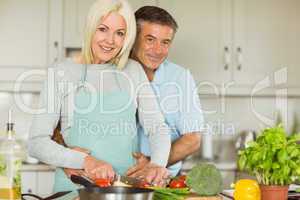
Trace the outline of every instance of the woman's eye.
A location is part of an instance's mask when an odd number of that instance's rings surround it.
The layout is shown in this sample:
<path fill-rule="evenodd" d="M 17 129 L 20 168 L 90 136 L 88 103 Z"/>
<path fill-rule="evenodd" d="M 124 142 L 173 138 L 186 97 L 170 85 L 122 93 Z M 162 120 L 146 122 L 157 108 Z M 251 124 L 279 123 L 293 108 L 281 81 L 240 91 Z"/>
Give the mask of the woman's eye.
<path fill-rule="evenodd" d="M 122 37 L 126 34 L 124 32 L 120 31 L 116 33 L 118 34 L 117 35 L 121 37 Z"/>
<path fill-rule="evenodd" d="M 106 28 L 104 27 L 99 27 L 96 29 L 102 32 L 105 32 L 106 30 Z"/>

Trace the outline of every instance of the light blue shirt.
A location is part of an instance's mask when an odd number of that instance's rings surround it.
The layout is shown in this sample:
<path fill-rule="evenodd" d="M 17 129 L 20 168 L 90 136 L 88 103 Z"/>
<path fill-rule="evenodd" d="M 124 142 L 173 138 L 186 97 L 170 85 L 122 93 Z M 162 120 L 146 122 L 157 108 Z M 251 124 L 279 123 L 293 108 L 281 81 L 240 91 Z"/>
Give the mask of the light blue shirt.
<path fill-rule="evenodd" d="M 164 115 L 166 122 L 171 129 L 171 136 L 172 142 L 176 140 L 184 134 L 194 132 L 201 132 L 204 127 L 204 122 L 203 115 L 199 98 L 195 82 L 189 70 L 170 62 L 166 60 L 159 67 L 155 72 L 154 78 L 151 84 L 160 106 L 161 110 Z M 148 139 L 145 134 L 145 130 L 138 123 L 138 129 L 140 148 L 141 152 L 149 156 L 151 153 Z M 169 167 L 172 176 L 176 176 L 181 168 L 182 163 L 181 161 Z"/>

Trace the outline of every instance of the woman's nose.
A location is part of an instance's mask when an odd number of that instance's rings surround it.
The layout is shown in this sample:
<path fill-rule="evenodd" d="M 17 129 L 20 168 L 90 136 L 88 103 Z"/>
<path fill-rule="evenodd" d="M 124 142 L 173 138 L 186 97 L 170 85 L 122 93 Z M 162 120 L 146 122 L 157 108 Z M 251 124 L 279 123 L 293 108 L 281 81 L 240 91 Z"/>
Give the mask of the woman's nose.
<path fill-rule="evenodd" d="M 107 37 L 106 39 L 107 43 L 112 44 L 114 44 L 114 34 L 113 33 L 109 33 L 108 32 Z"/>

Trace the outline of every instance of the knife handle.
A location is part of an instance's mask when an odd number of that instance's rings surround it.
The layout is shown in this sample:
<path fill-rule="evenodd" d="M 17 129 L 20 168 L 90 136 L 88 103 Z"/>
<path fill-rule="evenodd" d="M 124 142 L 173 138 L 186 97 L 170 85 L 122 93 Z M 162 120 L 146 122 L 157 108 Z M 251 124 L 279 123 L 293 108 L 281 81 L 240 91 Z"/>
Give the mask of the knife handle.
<path fill-rule="evenodd" d="M 79 184 L 85 187 L 92 187 L 96 186 L 96 185 L 85 178 L 80 176 L 75 175 L 71 175 L 71 176 L 70 178 L 73 183 Z"/>

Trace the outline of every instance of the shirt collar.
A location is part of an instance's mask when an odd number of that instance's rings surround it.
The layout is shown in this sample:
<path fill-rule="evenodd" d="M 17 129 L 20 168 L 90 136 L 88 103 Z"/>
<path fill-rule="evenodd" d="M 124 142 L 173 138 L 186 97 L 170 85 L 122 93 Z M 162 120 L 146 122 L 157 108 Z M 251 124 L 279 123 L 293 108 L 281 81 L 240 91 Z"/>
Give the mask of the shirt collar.
<path fill-rule="evenodd" d="M 165 80 L 165 69 L 167 61 L 166 59 L 158 68 L 155 72 L 154 75 L 154 77 L 151 83 L 154 84 L 162 84 Z"/>

